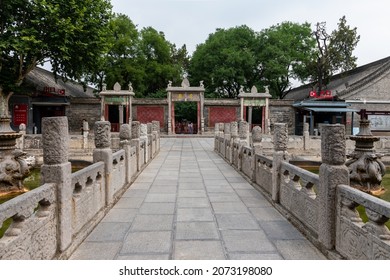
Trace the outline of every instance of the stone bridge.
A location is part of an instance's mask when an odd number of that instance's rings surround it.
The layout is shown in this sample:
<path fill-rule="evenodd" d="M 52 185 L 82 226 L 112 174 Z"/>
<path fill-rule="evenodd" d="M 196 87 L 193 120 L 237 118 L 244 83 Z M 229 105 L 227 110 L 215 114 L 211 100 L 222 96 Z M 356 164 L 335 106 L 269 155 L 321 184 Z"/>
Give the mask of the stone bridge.
<path fill-rule="evenodd" d="M 384 224 L 390 217 L 390 204 L 348 187 L 348 172 L 343 161 L 345 157 L 345 138 L 344 127 L 331 125 L 324 127 L 322 138 L 322 164 L 319 175 L 312 174 L 289 163 L 287 149 L 288 136 L 286 126 L 277 123 L 273 137 L 273 150 L 263 151 L 260 134 L 249 135 L 247 123 L 217 124 L 214 138 L 161 138 L 155 126 L 133 122 L 132 127 L 123 127 L 120 136 L 120 149 L 113 151 L 110 146 L 109 123 L 98 121 L 95 132 L 94 164 L 71 175 L 64 149 L 54 149 L 59 135 L 42 137 L 44 151 L 61 154 L 45 160 L 42 173 L 45 185 L 0 205 L 0 224 L 11 218 L 12 224 L 0 240 L 0 259 L 201 259 L 390 259 L 390 233 Z M 52 118 L 46 127 L 66 127 L 64 118 Z M 368 222 L 363 222 L 355 210 L 358 205 L 365 206 Z M 61 131 L 66 138 L 66 128 Z"/>

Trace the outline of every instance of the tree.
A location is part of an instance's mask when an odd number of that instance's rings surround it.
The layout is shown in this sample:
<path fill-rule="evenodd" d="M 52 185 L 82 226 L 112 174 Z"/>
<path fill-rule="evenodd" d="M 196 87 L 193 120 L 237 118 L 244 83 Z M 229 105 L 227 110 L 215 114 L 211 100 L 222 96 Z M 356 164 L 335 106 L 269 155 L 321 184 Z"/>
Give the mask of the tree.
<path fill-rule="evenodd" d="M 237 98 L 241 85 L 249 89 L 254 85 L 258 85 L 259 81 L 259 71 L 258 67 L 259 63 L 255 53 L 257 42 L 256 33 L 245 25 L 228 29 L 217 29 L 215 33 L 209 35 L 208 39 L 202 44 L 198 45 L 190 61 L 189 75 L 192 82 L 198 82 L 203 80 L 208 94 L 215 94 L 219 97 Z"/>
<path fill-rule="evenodd" d="M 270 85 L 270 92 L 274 97 L 283 98 L 291 85 L 291 79 L 302 81 L 306 81 L 310 74 L 307 70 L 306 65 L 313 60 L 314 55 L 315 41 L 312 36 L 311 27 L 309 23 L 300 24 L 289 22 L 283 22 L 283 23 L 275 25 L 261 31 L 259 35 L 259 46 L 258 50 L 260 65 L 260 77 L 264 85 Z"/>
<path fill-rule="evenodd" d="M 355 68 L 357 58 L 352 54 L 360 39 L 360 37 L 357 33 L 357 27 L 351 29 L 347 24 L 345 16 L 339 19 L 338 28 L 329 35 L 326 31 L 326 23 L 324 22 L 316 24 L 316 29 L 313 33 L 317 43 L 317 59 L 313 61 L 306 67 L 311 70 L 312 74 L 311 79 L 314 83 L 318 91 L 321 91 L 329 83 L 331 76 L 337 73 Z"/>
<path fill-rule="evenodd" d="M 11 93 L 18 88 L 28 73 L 38 65 L 48 61 L 51 63 L 54 74 L 64 78 L 79 79 L 86 73 L 90 72 L 96 67 L 96 63 L 106 48 L 106 37 L 108 29 L 108 23 L 111 16 L 111 5 L 109 0 L 2 0 L 0 8 L 0 101 L 2 112 L 0 112 L 2 117 L 8 117 L 8 99 Z"/>

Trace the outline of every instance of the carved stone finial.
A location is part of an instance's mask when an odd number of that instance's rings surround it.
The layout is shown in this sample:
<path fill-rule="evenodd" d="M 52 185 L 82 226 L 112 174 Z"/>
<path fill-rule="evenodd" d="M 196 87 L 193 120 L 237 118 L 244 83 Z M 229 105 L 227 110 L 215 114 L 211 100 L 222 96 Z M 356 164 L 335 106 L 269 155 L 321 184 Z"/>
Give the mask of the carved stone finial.
<path fill-rule="evenodd" d="M 96 148 L 101 149 L 110 148 L 111 144 L 111 126 L 110 122 L 106 121 L 99 121 L 97 122 L 96 122 L 94 127 L 95 143 Z"/>
<path fill-rule="evenodd" d="M 133 89 L 131 81 L 128 86 L 129 88 L 129 92 L 133 92 Z"/>
<path fill-rule="evenodd" d="M 241 85 L 239 91 L 240 95 L 242 93 L 244 93 L 244 86 Z"/>
<path fill-rule="evenodd" d="M 131 140 L 131 126 L 128 124 L 122 124 L 120 128 L 120 132 L 119 135 L 121 141 L 127 140 Z"/>
<path fill-rule="evenodd" d="M 160 132 L 160 122 L 158 121 L 152 121 L 152 131 Z"/>
<path fill-rule="evenodd" d="M 167 87 L 169 87 L 167 88 L 172 87 L 172 81 L 169 81 Z"/>
<path fill-rule="evenodd" d="M 114 91 L 118 92 L 121 91 L 121 86 L 117 81 L 114 85 Z"/>
<path fill-rule="evenodd" d="M 43 153 L 44 163 L 50 165 L 60 164 L 68 162 L 68 121 L 66 117 L 52 117 L 48 118 L 42 118 L 42 131 Z"/>
<path fill-rule="evenodd" d="M 138 121 L 132 121 L 132 139 L 136 139 L 140 138 L 140 122 Z"/>
<path fill-rule="evenodd" d="M 204 80 L 200 81 L 200 87 L 203 88 L 204 88 L 204 81 L 202 81 Z"/>
<path fill-rule="evenodd" d="M 260 126 L 255 126 L 252 130 L 252 139 L 253 143 L 257 143 L 262 141 L 262 130 Z"/>
<path fill-rule="evenodd" d="M 288 137 L 288 129 L 287 124 L 281 123 L 275 123 L 274 128 L 274 150 L 277 151 L 287 151 Z"/>
<path fill-rule="evenodd" d="M 231 133 L 231 124 L 229 123 L 224 123 L 224 131 L 225 135 L 228 134 L 230 135 Z"/>
<path fill-rule="evenodd" d="M 232 138 L 233 137 L 238 137 L 238 123 L 236 122 L 231 122 L 230 130 Z"/>
<path fill-rule="evenodd" d="M 253 86 L 251 89 L 251 93 L 258 93 L 258 90 L 256 86 Z"/>
<path fill-rule="evenodd" d="M 265 89 L 265 93 L 269 94 L 269 86 L 268 85 L 264 87 Z"/>
<path fill-rule="evenodd" d="M 337 124 L 335 125 L 326 125 L 322 126 L 321 137 L 321 146 L 322 162 L 331 165 L 344 165 L 346 158 L 346 149 L 345 130 L 345 126 Z"/>
<path fill-rule="evenodd" d="M 239 124 L 239 128 L 238 126 L 239 132 L 239 138 L 243 140 L 247 139 L 247 138 L 249 134 L 249 123 L 245 121 L 240 121 Z"/>
<path fill-rule="evenodd" d="M 182 87 L 187 88 L 185 87 L 190 87 L 190 85 L 189 80 L 185 77 L 182 82 L 181 85 Z"/>

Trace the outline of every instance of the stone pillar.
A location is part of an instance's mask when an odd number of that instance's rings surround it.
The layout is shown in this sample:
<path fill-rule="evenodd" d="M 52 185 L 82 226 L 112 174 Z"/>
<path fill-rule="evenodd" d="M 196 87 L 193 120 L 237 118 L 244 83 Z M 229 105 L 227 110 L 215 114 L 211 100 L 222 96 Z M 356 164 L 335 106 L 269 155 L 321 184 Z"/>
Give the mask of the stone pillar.
<path fill-rule="evenodd" d="M 41 168 L 41 183 L 55 183 L 57 188 L 58 225 L 57 227 L 58 245 L 59 252 L 63 252 L 72 244 L 72 196 L 73 192 L 71 182 L 71 164 L 68 160 L 69 141 L 68 126 L 68 121 L 66 117 L 54 117 L 50 118 L 42 118 L 42 134 L 43 156 L 43 164 Z"/>
<path fill-rule="evenodd" d="M 19 125 L 19 132 L 21 136 L 22 137 L 17 138 L 16 141 L 16 148 L 22 150 L 24 150 L 24 140 L 26 133 L 26 125 L 23 123 Z"/>
<path fill-rule="evenodd" d="M 248 119 L 249 127 L 249 131 L 251 131 L 252 123 L 253 108 L 251 105 L 248 110 Z"/>
<path fill-rule="evenodd" d="M 261 144 L 262 138 L 262 130 L 260 126 L 255 126 L 252 131 L 252 148 L 253 154 L 252 169 L 253 171 L 251 180 L 254 182 L 256 181 L 256 166 L 257 162 L 256 158 L 256 154 L 262 154 L 262 142 Z"/>
<path fill-rule="evenodd" d="M 141 147 L 140 134 L 140 122 L 136 121 L 133 121 L 132 123 L 132 127 L 131 132 L 132 130 L 132 136 L 131 145 L 136 147 L 137 166 L 137 171 L 140 171 L 142 165 L 140 162 L 140 151 Z"/>
<path fill-rule="evenodd" d="M 310 148 L 310 137 L 309 128 L 309 124 L 305 122 L 303 126 L 303 134 L 304 146 L 304 150 L 306 150 Z"/>
<path fill-rule="evenodd" d="M 167 125 L 167 129 L 168 135 L 171 135 L 172 133 L 172 103 L 171 92 L 168 91 L 168 112 Z"/>
<path fill-rule="evenodd" d="M 231 147 L 230 146 L 231 135 L 230 130 L 230 123 L 224 123 L 224 138 L 222 150 L 222 153 L 225 159 L 228 159 L 229 157 L 229 152 L 231 151 L 227 150 Z"/>
<path fill-rule="evenodd" d="M 220 131 L 219 133 L 219 123 L 215 123 L 214 136 L 214 151 L 219 152 L 219 139 L 218 139 Z"/>
<path fill-rule="evenodd" d="M 234 143 L 238 138 L 238 123 L 236 122 L 231 122 L 230 125 L 231 140 L 230 145 L 230 150 L 231 148 L 230 154 L 230 158 L 228 159 L 231 165 L 232 164 L 233 164 L 234 147 Z"/>
<path fill-rule="evenodd" d="M 160 148 L 160 122 L 158 121 L 152 121 L 152 131 L 155 135 L 156 133 L 156 155 L 159 152 Z"/>
<path fill-rule="evenodd" d="M 204 134 L 205 130 L 205 129 L 204 125 L 205 127 L 204 114 L 204 94 L 202 91 L 200 94 L 200 125 L 201 133 L 199 134 Z"/>
<path fill-rule="evenodd" d="M 249 143 L 249 124 L 245 121 L 240 121 L 239 124 L 239 151 L 238 156 L 239 154 L 238 165 L 238 170 L 241 170 L 242 166 L 242 151 L 243 147 L 251 145 Z"/>
<path fill-rule="evenodd" d="M 148 150 L 149 156 L 147 160 L 148 161 L 153 158 L 153 153 L 152 149 L 153 141 L 153 136 L 152 131 L 153 127 L 152 123 L 148 123 L 146 124 L 147 126 L 148 140 L 148 144 L 149 148 Z"/>
<path fill-rule="evenodd" d="M 120 128 L 120 134 L 119 132 L 120 142 L 120 148 L 125 150 L 125 156 L 126 176 L 126 184 L 131 183 L 131 176 L 132 178 L 131 169 L 131 126 L 128 124 L 122 124 Z"/>
<path fill-rule="evenodd" d="M 326 249 L 331 250 L 335 248 L 336 232 L 336 197 L 337 186 L 341 184 L 349 185 L 349 173 L 348 169 L 345 165 L 346 155 L 345 127 L 338 124 L 336 125 L 324 125 L 322 129 L 321 138 L 321 145 L 322 163 L 320 167 L 319 174 L 318 199 L 319 200 L 318 223 L 318 230 L 319 234 L 318 238 L 320 242 Z"/>
<path fill-rule="evenodd" d="M 287 124 L 281 123 L 275 123 L 274 128 L 274 134 L 273 138 L 274 146 L 273 158 L 272 171 L 272 200 L 279 204 L 280 194 L 280 166 L 283 161 L 288 161 L 287 145 L 288 143 L 288 129 Z"/>
<path fill-rule="evenodd" d="M 105 179 L 106 191 L 105 189 L 106 206 L 111 204 L 113 201 L 113 195 L 110 190 L 111 180 L 111 174 L 113 167 L 113 158 L 111 146 L 111 126 L 110 122 L 106 121 L 97 121 L 94 126 L 95 148 L 93 152 L 93 159 L 94 163 L 103 161 L 105 165 Z"/>
<path fill-rule="evenodd" d="M 85 120 L 83 120 L 82 126 L 83 130 L 82 128 L 83 136 L 83 149 L 87 149 L 88 147 L 88 141 L 89 129 L 89 125 L 87 121 Z"/>

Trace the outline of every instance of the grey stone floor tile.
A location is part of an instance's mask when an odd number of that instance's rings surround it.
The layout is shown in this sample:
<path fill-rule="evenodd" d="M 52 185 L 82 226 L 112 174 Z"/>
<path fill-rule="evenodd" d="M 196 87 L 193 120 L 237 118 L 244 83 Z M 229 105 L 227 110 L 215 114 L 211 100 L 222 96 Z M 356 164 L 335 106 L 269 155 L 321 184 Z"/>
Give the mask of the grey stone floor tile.
<path fill-rule="evenodd" d="M 148 192 L 149 188 L 147 189 L 135 189 L 131 186 L 123 195 L 122 197 L 128 197 L 130 198 L 135 197 L 145 197 Z"/>
<path fill-rule="evenodd" d="M 130 187 L 130 189 L 138 189 L 147 190 L 151 187 L 152 183 L 152 181 L 150 182 L 141 182 L 137 181 L 133 183 Z"/>
<path fill-rule="evenodd" d="M 149 194 L 176 194 L 177 190 L 177 187 L 175 186 L 154 186 L 149 190 Z"/>
<path fill-rule="evenodd" d="M 228 255 L 230 260 L 283 260 L 283 257 L 278 253 L 229 253 Z"/>
<path fill-rule="evenodd" d="M 305 239 L 305 238 L 292 224 L 285 220 L 283 221 L 264 221 L 261 223 L 261 227 L 271 239 L 278 240 L 294 240 Z"/>
<path fill-rule="evenodd" d="M 265 207 L 271 205 L 265 198 L 260 198 L 256 196 L 252 197 L 241 197 L 242 202 L 248 207 Z"/>
<path fill-rule="evenodd" d="M 216 214 L 216 218 L 218 223 L 219 229 L 222 230 L 234 229 L 241 230 L 248 229 L 259 230 L 260 228 L 257 222 L 253 217 L 252 215 L 243 213 L 241 214 L 237 214 L 233 213 L 231 214 Z"/>
<path fill-rule="evenodd" d="M 224 179 L 215 179 L 217 180 L 211 179 L 206 179 L 205 178 L 204 183 L 206 187 L 209 186 L 229 186 L 230 188 L 230 185 L 228 181 Z"/>
<path fill-rule="evenodd" d="M 140 207 L 144 200 L 144 198 L 142 197 L 122 197 L 115 205 L 114 207 L 118 209 L 119 208 L 138 208 Z"/>
<path fill-rule="evenodd" d="M 207 196 L 206 191 L 203 189 L 197 189 L 193 190 L 191 189 L 182 189 L 179 187 L 178 197 L 195 197 L 206 198 Z"/>
<path fill-rule="evenodd" d="M 204 184 L 199 182 L 179 182 L 179 189 L 183 189 L 196 190 L 204 190 L 205 188 Z"/>
<path fill-rule="evenodd" d="M 180 208 L 178 209 L 177 210 L 177 222 L 184 222 L 203 221 L 213 221 L 214 217 L 212 213 L 211 208 Z"/>
<path fill-rule="evenodd" d="M 173 215 L 137 215 L 134 220 L 131 229 L 131 231 L 167 231 L 172 230 L 173 224 Z"/>
<path fill-rule="evenodd" d="M 144 204 L 140 207 L 139 212 L 141 214 L 174 214 L 175 208 L 175 203 L 142 203 Z"/>
<path fill-rule="evenodd" d="M 132 208 L 112 208 L 102 220 L 101 222 L 108 222 L 127 223 L 131 223 L 136 215 L 138 211 L 138 209 Z"/>
<path fill-rule="evenodd" d="M 135 254 L 131 255 L 120 255 L 116 257 L 116 260 L 168 260 L 170 259 L 170 255 L 168 254 Z"/>
<path fill-rule="evenodd" d="M 253 252 L 268 252 L 277 253 L 275 246 L 271 242 L 266 236 L 262 230 L 255 230 L 251 231 L 245 230 L 229 230 L 227 231 L 221 231 L 222 236 L 223 240 L 228 252 L 248 252 L 246 253 Z"/>
<path fill-rule="evenodd" d="M 131 225 L 131 223 L 102 223 L 101 221 L 86 239 L 86 241 L 98 241 L 105 242 L 118 241 L 122 241 L 125 237 Z"/>
<path fill-rule="evenodd" d="M 103 243 L 95 242 L 83 242 L 73 254 L 70 258 L 70 260 L 113 260 L 123 244 L 120 242 L 107 242 Z"/>
<path fill-rule="evenodd" d="M 146 197 L 144 201 L 145 202 L 175 202 L 176 200 L 176 194 L 166 193 L 149 193 Z"/>
<path fill-rule="evenodd" d="M 218 231 L 215 223 L 213 222 L 180 222 L 176 224 L 176 234 L 175 239 L 178 240 L 185 240 L 206 239 L 219 239 Z"/>
<path fill-rule="evenodd" d="M 200 208 L 209 207 L 210 205 L 210 203 L 208 199 L 207 198 L 197 197 L 178 197 L 177 202 L 177 207 L 180 208 Z"/>
<path fill-rule="evenodd" d="M 234 193 L 209 193 L 208 197 L 209 195 L 210 202 L 241 202 L 241 199 Z"/>
<path fill-rule="evenodd" d="M 263 207 L 249 208 L 250 211 L 258 221 L 283 221 L 287 220 L 273 207 L 271 206 L 267 207 Z"/>
<path fill-rule="evenodd" d="M 230 185 L 236 190 L 254 190 L 252 186 L 247 182 L 238 183 L 234 182 L 230 182 Z"/>
<path fill-rule="evenodd" d="M 173 259 L 178 260 L 222 260 L 226 259 L 223 248 L 220 241 L 183 241 L 179 240 L 174 242 L 174 250 Z"/>
<path fill-rule="evenodd" d="M 293 260 L 324 260 L 326 259 L 323 254 L 318 251 L 309 241 L 305 240 L 276 240 L 276 246 L 278 250 L 284 259 Z"/>
<path fill-rule="evenodd" d="M 147 253 L 164 253 L 169 254 L 170 252 L 172 236 L 172 231 L 158 231 L 156 232 L 133 232 L 129 233 L 127 237 L 119 254 L 122 255 L 138 253 L 144 254 Z"/>
<path fill-rule="evenodd" d="M 243 202 L 239 201 L 240 202 L 213 202 L 211 203 L 215 213 L 249 213 L 249 211 L 247 207 Z"/>

